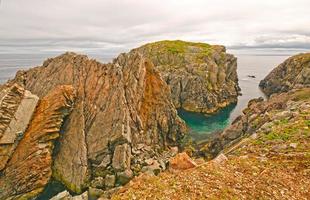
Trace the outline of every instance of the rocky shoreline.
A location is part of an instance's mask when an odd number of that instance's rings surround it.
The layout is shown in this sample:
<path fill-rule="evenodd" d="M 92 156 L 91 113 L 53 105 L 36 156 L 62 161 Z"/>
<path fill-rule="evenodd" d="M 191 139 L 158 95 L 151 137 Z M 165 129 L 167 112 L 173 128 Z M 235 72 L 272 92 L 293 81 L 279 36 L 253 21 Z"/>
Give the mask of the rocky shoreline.
<path fill-rule="evenodd" d="M 86 56 L 68 52 L 57 57 L 46 60 L 42 65 L 16 74 L 15 78 L 0 86 L 0 199 L 36 199 L 46 189 L 52 181 L 57 181 L 67 189 L 57 195 L 53 199 L 71 199 L 110 198 L 114 192 L 124 192 L 123 187 L 135 177 L 147 174 L 149 176 L 159 175 L 162 171 L 196 168 L 197 164 L 188 157 L 186 153 L 177 154 L 189 147 L 185 137 L 188 133 L 188 128 L 185 123 L 178 115 L 177 108 L 200 113 L 212 113 L 221 108 L 236 102 L 240 90 L 238 83 L 236 57 L 227 53 L 224 46 L 178 41 L 162 41 L 144 45 L 129 52 L 121 54 L 110 63 L 102 64 Z M 266 102 L 262 98 L 251 100 L 241 116 L 235 119 L 231 125 L 197 151 L 208 161 L 224 153 L 235 152 L 245 139 L 270 132 L 270 127 L 284 120 L 297 119 L 302 111 L 308 109 L 309 85 L 309 54 L 303 54 L 292 58 L 282 64 L 263 80 L 260 85 L 270 98 Z M 292 83 L 291 70 L 297 78 Z M 281 81 L 275 81 L 276 77 L 281 77 Z"/>
<path fill-rule="evenodd" d="M 303 76 L 310 68 L 309 54 L 302 54 L 290 58 L 273 71 L 261 82 L 261 86 L 270 98 L 266 100 L 259 98 L 251 100 L 240 116 L 235 119 L 229 127 L 198 150 L 198 154 L 204 157 L 206 162 L 196 159 L 200 164 L 187 170 L 175 172 L 171 171 L 165 172 L 157 177 L 144 175 L 136 178 L 111 197 L 115 200 L 124 199 L 138 199 L 150 196 L 155 199 L 232 199 L 307 199 L 310 195 L 309 169 L 310 165 L 310 88 L 308 82 L 308 76 Z M 293 79 L 290 70 L 295 70 L 302 73 Z M 293 80 L 297 82 L 290 83 L 286 80 Z M 272 87 L 277 83 L 277 87 Z"/>
<path fill-rule="evenodd" d="M 213 113 L 231 104 L 236 103 L 240 90 L 238 83 L 237 68 L 237 58 L 230 54 L 226 53 L 226 49 L 224 46 L 216 45 L 211 45 L 203 43 L 197 43 L 178 41 L 163 41 L 146 44 L 134 50 L 151 59 L 155 66 L 159 71 L 162 77 L 171 88 L 172 98 L 174 104 L 176 108 L 181 108 L 188 111 L 203 113 Z"/>

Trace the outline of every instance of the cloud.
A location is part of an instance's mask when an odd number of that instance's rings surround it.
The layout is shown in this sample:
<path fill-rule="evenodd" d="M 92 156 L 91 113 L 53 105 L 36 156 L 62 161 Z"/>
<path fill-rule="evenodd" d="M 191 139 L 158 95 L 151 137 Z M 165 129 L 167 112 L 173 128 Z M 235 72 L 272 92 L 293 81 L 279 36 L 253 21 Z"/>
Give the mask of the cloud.
<path fill-rule="evenodd" d="M 310 5 L 310 0 L 255 0 L 251 1 L 243 0 L 226 1 L 222 0 L 163 0 L 153 1 L 131 0 L 117 0 L 113 1 L 107 0 L 43 0 L 3 0 L 0 6 L 0 52 L 34 52 L 61 51 L 104 52 L 109 53 L 122 52 L 151 41 L 166 39 L 179 39 L 206 42 L 214 44 L 223 44 L 231 48 L 239 49 L 246 48 L 293 48 L 310 49 L 310 13 L 308 9 Z"/>

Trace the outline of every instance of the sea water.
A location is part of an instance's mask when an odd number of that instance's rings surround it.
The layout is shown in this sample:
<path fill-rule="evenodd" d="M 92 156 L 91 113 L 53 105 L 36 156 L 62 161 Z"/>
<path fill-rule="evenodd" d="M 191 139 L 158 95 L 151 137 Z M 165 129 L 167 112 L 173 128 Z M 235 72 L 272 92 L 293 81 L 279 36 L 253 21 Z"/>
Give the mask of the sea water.
<path fill-rule="evenodd" d="M 180 116 L 187 124 L 191 130 L 191 135 L 194 140 L 203 140 L 211 134 L 222 130 L 230 124 L 237 116 L 241 114 L 242 110 L 246 107 L 247 103 L 250 99 L 256 98 L 264 95 L 260 90 L 258 86 L 260 80 L 262 80 L 271 70 L 291 55 L 254 55 L 234 54 L 238 59 L 238 66 L 237 70 L 242 96 L 239 96 L 237 104 L 229 106 L 212 115 L 206 115 L 198 113 L 187 112 L 183 110 L 179 110 L 178 112 Z M 45 59 L 59 55 L 59 53 L 43 53 L 38 54 L 0 54 L 0 83 L 3 83 L 9 79 L 14 77 L 15 73 L 19 70 L 41 65 Z M 89 58 L 95 58 L 102 62 L 110 61 L 115 56 L 100 54 L 90 54 Z M 251 79 L 249 75 L 256 77 Z"/>
<path fill-rule="evenodd" d="M 283 62 L 290 55 L 242 55 L 234 54 L 238 59 L 238 65 L 237 72 L 242 95 L 238 97 L 238 101 L 237 104 L 231 105 L 221 110 L 214 114 L 210 115 L 206 115 L 198 113 L 187 112 L 183 110 L 178 111 L 180 117 L 186 122 L 190 129 L 190 134 L 193 140 L 198 141 L 202 141 L 209 138 L 213 133 L 217 133 L 221 131 L 227 127 L 235 118 L 241 114 L 243 109 L 246 108 L 248 101 L 254 98 L 265 97 L 261 90 L 260 90 L 258 86 L 260 81 L 274 68 L 279 64 Z M 255 76 L 255 78 L 248 77 L 250 76 Z"/>

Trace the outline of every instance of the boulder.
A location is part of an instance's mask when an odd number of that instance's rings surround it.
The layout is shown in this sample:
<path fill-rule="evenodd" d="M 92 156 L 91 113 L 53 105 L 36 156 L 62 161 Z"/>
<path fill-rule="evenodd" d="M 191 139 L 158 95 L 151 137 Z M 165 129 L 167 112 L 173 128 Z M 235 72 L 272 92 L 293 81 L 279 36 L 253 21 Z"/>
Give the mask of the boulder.
<path fill-rule="evenodd" d="M 169 164 L 169 168 L 175 170 L 184 170 L 196 167 L 197 165 L 185 152 L 177 154 L 175 157 L 174 157 L 170 159 Z"/>
<path fill-rule="evenodd" d="M 121 172 L 119 172 L 118 171 L 117 176 L 116 183 L 118 185 L 124 185 L 130 181 L 133 177 L 133 172 L 129 169 L 126 170 Z"/>
<path fill-rule="evenodd" d="M 115 175 L 106 175 L 105 180 L 105 186 L 106 188 L 110 188 L 114 187 L 116 179 Z"/>
<path fill-rule="evenodd" d="M 112 161 L 112 165 L 116 170 L 123 171 L 130 168 L 130 162 L 131 154 L 131 150 L 129 145 L 125 143 L 126 144 L 119 145 L 115 148 Z"/>

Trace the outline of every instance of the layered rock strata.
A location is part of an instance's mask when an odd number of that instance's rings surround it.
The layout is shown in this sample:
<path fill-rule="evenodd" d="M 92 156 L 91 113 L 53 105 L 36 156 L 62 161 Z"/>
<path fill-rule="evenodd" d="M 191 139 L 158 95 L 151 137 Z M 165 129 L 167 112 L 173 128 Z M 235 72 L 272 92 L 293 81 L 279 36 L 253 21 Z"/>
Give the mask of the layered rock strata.
<path fill-rule="evenodd" d="M 310 87 L 310 53 L 306 53 L 302 54 L 299 54 L 291 57 L 286 60 L 277 67 L 273 69 L 271 73 L 270 73 L 261 81 L 259 85 L 265 94 L 269 96 L 275 93 L 287 92 L 292 89 L 297 88 Z"/>
<path fill-rule="evenodd" d="M 35 196 L 41 192 L 48 182 L 51 176 L 62 183 L 72 192 L 81 193 L 90 188 L 104 190 L 127 183 L 133 176 L 139 174 L 144 166 L 152 165 L 144 160 L 151 159 L 156 160 L 162 158 L 159 170 L 163 170 L 169 159 L 169 152 L 163 153 L 172 146 L 178 146 L 187 130 L 185 123 L 177 116 L 177 112 L 171 100 L 170 90 L 154 67 L 151 61 L 136 52 L 122 54 L 111 63 L 107 64 L 102 64 L 85 56 L 69 53 L 45 61 L 42 66 L 36 67 L 26 71 L 20 71 L 13 80 L 9 81 L 6 85 L 19 85 L 21 91 L 12 94 L 16 100 L 11 112 L 3 112 L 8 115 L 8 119 L 12 119 L 23 99 L 23 93 L 31 93 L 41 99 L 30 123 L 24 121 L 25 125 L 29 124 L 27 132 L 20 136 L 20 140 L 10 159 L 2 164 L 0 183 L 3 193 L 1 193 L 0 198 L 31 197 Z M 58 95 L 56 91 L 63 91 L 58 87 L 70 87 L 74 94 L 67 91 Z M 1 91 L 6 90 L 1 85 Z M 8 126 L 8 121 L 4 126 Z"/>
<path fill-rule="evenodd" d="M 207 113 L 212 113 L 232 103 L 236 103 L 239 91 L 237 72 L 237 59 L 233 55 L 226 53 L 225 46 L 211 45 L 204 43 L 197 43 L 181 41 L 177 40 L 178 41 L 163 41 L 146 44 L 132 51 L 137 51 L 150 58 L 160 73 L 163 78 L 170 87 L 172 95 L 173 102 L 176 107 L 184 109 L 188 111 Z"/>
<path fill-rule="evenodd" d="M 70 113 L 74 99 L 74 89 L 70 86 L 59 86 L 52 90 L 44 97 L 40 101 L 35 111 L 26 131 L 23 135 L 19 135 L 20 139 L 19 143 L 14 145 L 16 148 L 9 159 L 5 164 L 4 169 L 0 175 L 0 199 L 30 199 L 37 196 L 42 191 L 52 176 L 52 155 L 55 141 L 60 135 L 60 129 L 65 117 Z M 14 90 L 18 88 L 20 92 L 24 91 L 25 94 L 31 97 L 29 101 L 28 108 L 34 108 L 34 106 L 37 101 L 37 97 L 15 85 L 12 86 L 10 91 Z M 17 99 L 12 99 L 11 104 L 14 105 L 19 105 L 17 112 L 23 104 Z M 22 113 L 25 114 L 32 115 L 31 109 Z M 1 141 L 5 136 L 3 134 Z M 30 119 L 28 115 L 26 119 Z M 15 118 L 17 121 L 19 118 Z"/>

